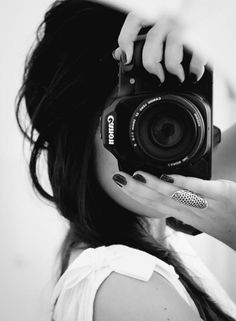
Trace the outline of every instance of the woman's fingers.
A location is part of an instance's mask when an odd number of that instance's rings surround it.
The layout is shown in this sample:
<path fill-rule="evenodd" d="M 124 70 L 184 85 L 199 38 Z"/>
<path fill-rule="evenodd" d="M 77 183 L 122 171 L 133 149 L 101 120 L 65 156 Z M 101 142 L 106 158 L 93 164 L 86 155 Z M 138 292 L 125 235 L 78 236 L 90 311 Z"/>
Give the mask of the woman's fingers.
<path fill-rule="evenodd" d="M 163 19 L 157 23 L 147 32 L 142 54 L 143 64 L 144 68 L 150 73 L 155 74 L 162 83 L 165 79 L 164 71 L 161 63 L 163 56 L 163 44 L 169 31 L 170 31 L 171 27 L 170 21 Z M 137 38 L 138 34 L 142 27 L 148 26 L 148 22 L 142 19 L 131 13 L 128 15 L 122 28 L 118 39 L 119 49 L 116 49 L 113 55 L 114 58 L 119 60 L 121 56 L 121 52 L 124 52 L 126 56 L 126 64 L 130 63 L 132 59 L 134 42 Z"/>
<path fill-rule="evenodd" d="M 182 83 L 185 79 L 185 75 L 183 67 L 181 63 L 183 59 L 183 45 L 177 40 L 176 35 L 174 31 L 171 31 L 167 36 L 166 42 L 165 53 L 165 64 L 166 68 L 170 73 L 176 75 L 179 79 Z"/>
<path fill-rule="evenodd" d="M 112 53 L 113 58 L 116 60 L 120 60 L 121 58 L 121 56 L 122 52 L 120 47 L 119 47 L 115 49 Z"/>
<path fill-rule="evenodd" d="M 222 190 L 222 181 L 211 181 L 203 180 L 198 178 L 181 176 L 182 175 L 162 175 L 160 179 L 155 176 L 145 172 L 138 171 L 133 174 L 135 175 L 141 175 L 146 182 L 149 187 L 156 190 L 161 193 L 167 196 L 171 196 L 175 192 L 179 190 L 183 190 L 183 189 L 191 191 L 195 193 L 198 193 L 210 198 L 214 198 L 216 194 Z"/>
<path fill-rule="evenodd" d="M 152 208 L 156 211 L 164 216 L 171 216 L 171 211 L 167 197 L 157 191 L 152 189 L 145 184 L 143 184 L 130 176 L 126 173 L 120 172 L 113 176 L 113 179 L 117 185 L 121 187 L 123 192 L 133 199 L 145 206 Z M 154 212 L 152 217 L 156 218 L 155 217 L 156 213 Z"/>
<path fill-rule="evenodd" d="M 133 48 L 134 42 L 136 39 L 142 27 L 147 26 L 150 24 L 145 20 L 139 17 L 131 12 L 131 13 L 128 14 L 120 32 L 118 40 L 118 43 L 121 51 L 125 52 L 126 56 L 126 62 L 127 64 L 131 62 L 133 54 Z"/>
<path fill-rule="evenodd" d="M 142 57 L 143 59 L 143 65 L 146 70 L 150 73 L 154 74 L 159 78 L 161 82 L 164 82 L 165 78 L 163 67 L 162 68 L 161 62 L 163 58 L 163 44 L 170 29 L 170 25 L 166 23 L 160 23 L 162 22 L 155 24 L 148 32 L 146 36 L 146 40 L 144 44 Z"/>
<path fill-rule="evenodd" d="M 164 55 L 165 66 L 168 72 L 177 76 L 182 83 L 185 79 L 185 73 L 182 65 L 183 55 L 183 45 L 179 40 L 173 28 L 172 22 L 168 19 L 162 18 L 147 32 L 142 54 L 143 64 L 144 67 L 148 72 L 157 76 L 161 82 L 164 82 L 165 78 L 162 62 Z M 124 63 L 128 64 L 132 61 L 134 43 L 142 27 L 151 26 L 149 22 L 139 17 L 133 13 L 129 13 L 122 27 L 118 40 L 119 47 L 113 53 L 113 57 L 118 60 L 122 59 Z M 193 53 L 190 63 L 189 70 L 192 82 L 198 82 L 204 73 L 206 62 L 207 61 Z M 163 50 L 164 46 L 165 42 L 165 51 Z"/>
<path fill-rule="evenodd" d="M 142 214 L 149 217 L 156 218 L 160 218 L 160 214 L 164 217 L 174 217 L 188 224 L 193 224 L 198 230 L 201 226 L 201 214 L 197 213 L 196 209 L 178 202 L 172 199 L 171 196 L 176 189 L 170 184 L 166 182 L 162 181 L 157 178 L 155 180 L 154 176 L 145 173 L 145 181 L 143 180 L 144 176 L 140 179 L 140 176 L 138 180 L 136 176 L 132 177 L 126 173 L 120 172 L 113 176 L 113 179 L 116 183 L 121 189 L 124 193 L 137 202 L 151 209 L 148 214 L 144 213 Z M 140 175 L 143 175 L 142 171 L 137 173 Z"/>
<path fill-rule="evenodd" d="M 179 175 L 166 175 L 165 174 L 164 179 L 168 179 L 169 178 L 173 180 L 172 184 L 176 187 L 180 189 L 186 189 L 192 191 L 192 192 L 201 194 L 201 195 L 209 197 L 214 199 L 216 197 L 221 194 L 222 190 L 222 182 L 218 181 L 210 181 L 192 177 L 187 177 Z"/>
<path fill-rule="evenodd" d="M 195 81 L 199 81 L 200 79 L 203 75 L 205 70 L 205 66 L 207 62 L 206 59 L 200 57 L 194 53 L 193 54 L 190 63 L 189 69 L 189 73 L 192 75 L 196 75 L 191 77 L 194 78 L 191 80 Z"/>
<path fill-rule="evenodd" d="M 160 179 L 153 175 L 140 171 L 138 171 L 133 174 L 133 178 L 137 179 L 137 180 L 145 182 L 145 185 L 161 194 L 162 195 L 169 197 L 177 190 L 176 186 Z"/>

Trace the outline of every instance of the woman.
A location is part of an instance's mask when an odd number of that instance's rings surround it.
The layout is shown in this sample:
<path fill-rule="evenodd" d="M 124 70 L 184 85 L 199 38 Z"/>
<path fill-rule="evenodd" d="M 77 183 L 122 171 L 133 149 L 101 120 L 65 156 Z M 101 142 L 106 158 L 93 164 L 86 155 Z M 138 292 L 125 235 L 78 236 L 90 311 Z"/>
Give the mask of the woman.
<path fill-rule="evenodd" d="M 126 17 L 124 13 L 87 1 L 56 1 L 47 13 L 38 33 L 38 43 L 27 60 L 24 77 L 24 82 L 18 97 L 17 110 L 18 121 L 24 134 L 31 140 L 33 146 L 30 162 L 30 172 L 35 187 L 41 195 L 55 204 L 58 210 L 70 222 L 70 228 L 61 250 L 62 263 L 59 280 L 54 290 L 53 301 L 55 305 L 52 318 L 56 321 L 77 320 L 133 320 L 194 320 L 235 320 L 223 311 L 201 288 L 193 279 L 165 240 L 167 236 L 165 232 L 165 218 L 171 215 L 151 207 L 147 204 L 134 200 L 117 185 L 113 183 L 112 177 L 118 170 L 116 159 L 103 147 L 99 129 L 99 118 L 107 100 L 117 85 L 117 63 L 110 54 L 117 48 L 117 40 L 122 26 L 126 26 L 130 16 Z M 37 164 L 41 152 L 46 152 L 49 178 L 54 196 L 49 195 L 40 184 L 37 173 Z M 20 118 L 20 105 L 24 98 L 31 123 L 31 132 L 27 131 Z M 192 70 L 196 81 L 202 76 L 205 62 L 198 61 L 199 71 Z M 169 64 L 165 65 L 183 81 L 184 76 L 180 67 L 177 71 Z M 126 176 L 137 188 L 145 188 L 144 183 Z M 164 81 L 163 74 L 158 67 L 157 75 Z M 170 37 L 170 45 L 179 46 Z M 154 68 L 144 63 L 150 73 Z M 159 218 L 157 220 L 148 219 L 144 216 Z M 119 50 L 112 55 L 119 58 Z M 114 180 L 120 184 L 121 180 L 116 176 Z M 129 182 L 126 191 L 132 187 Z M 126 56 L 127 61 L 132 56 Z"/>

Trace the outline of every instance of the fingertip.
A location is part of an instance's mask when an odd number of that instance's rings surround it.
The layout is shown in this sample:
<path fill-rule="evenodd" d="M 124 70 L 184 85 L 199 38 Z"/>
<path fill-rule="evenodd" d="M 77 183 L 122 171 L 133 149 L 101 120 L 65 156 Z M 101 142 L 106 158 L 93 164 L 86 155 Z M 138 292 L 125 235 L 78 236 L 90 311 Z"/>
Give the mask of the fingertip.
<path fill-rule="evenodd" d="M 195 82 L 198 82 L 202 77 L 205 71 L 205 69 L 206 61 L 204 61 L 200 58 L 195 55 L 193 55 L 193 56 L 190 63 L 189 70 L 190 76 L 193 75 L 195 75 Z"/>
<path fill-rule="evenodd" d="M 180 81 L 183 83 L 185 80 L 185 75 L 184 70 L 181 65 L 182 70 L 179 76 Z"/>
<path fill-rule="evenodd" d="M 163 68 L 160 62 L 157 62 L 150 59 L 148 60 L 143 58 L 143 66 L 149 73 L 154 75 L 158 77 L 160 82 L 163 83 L 165 80 L 165 76 Z"/>
<path fill-rule="evenodd" d="M 165 74 L 162 66 L 161 63 L 157 63 L 156 66 L 156 73 L 155 73 L 159 79 L 161 83 L 164 83 L 165 79 Z"/>
<path fill-rule="evenodd" d="M 118 170 L 118 171 L 113 172 L 113 175 L 120 175 L 127 176 L 129 175 L 125 172 L 121 171 Z"/>
<path fill-rule="evenodd" d="M 127 50 L 124 50 L 126 57 L 126 64 L 130 64 L 132 60 L 133 54 L 133 45 L 129 45 L 126 49 Z"/>
<path fill-rule="evenodd" d="M 116 60 L 120 60 L 121 54 L 121 50 L 119 46 L 117 49 L 116 47 L 116 49 L 112 51 L 112 57 Z"/>
<path fill-rule="evenodd" d="M 185 79 L 185 73 L 182 64 L 178 62 L 178 63 L 171 61 L 166 61 L 165 65 L 167 70 L 170 74 L 174 75 L 179 79 L 180 83 L 183 83 Z"/>
<path fill-rule="evenodd" d="M 167 174 L 169 175 L 164 174 L 162 175 L 161 175 L 160 179 L 164 180 L 165 181 L 176 185 L 180 185 L 185 181 L 186 177 L 181 175 L 175 174 Z"/>
<path fill-rule="evenodd" d="M 197 83 L 198 79 L 197 75 L 196 74 L 191 72 L 189 77 L 192 84 L 193 82 L 193 84 Z"/>
<path fill-rule="evenodd" d="M 134 173 L 133 176 L 134 179 L 142 183 L 146 183 L 147 182 L 144 176 L 138 173 Z"/>
<path fill-rule="evenodd" d="M 202 71 L 198 73 L 200 74 L 197 74 L 197 82 L 201 79 L 204 74 L 205 70 L 205 67 L 202 68 L 204 69 L 200 70 Z"/>
<path fill-rule="evenodd" d="M 127 180 L 125 176 L 119 173 L 115 173 L 112 177 L 113 181 L 118 185 L 121 187 L 125 186 L 126 184 L 127 186 Z"/>
<path fill-rule="evenodd" d="M 183 83 L 185 79 L 185 73 L 182 65 L 180 64 L 179 63 L 176 67 L 176 71 L 175 74 L 179 79 L 181 83 Z"/>
<path fill-rule="evenodd" d="M 198 82 L 202 77 L 204 73 L 205 70 L 201 71 L 195 72 L 190 71 L 190 75 L 189 78 L 190 76 L 190 81 L 194 84 Z"/>
<path fill-rule="evenodd" d="M 161 180 L 166 182 L 169 183 L 174 183 L 174 179 L 170 176 L 166 174 L 162 174 L 160 177 Z"/>
<path fill-rule="evenodd" d="M 120 52 L 119 59 L 122 63 L 126 65 L 131 63 L 133 55 L 133 47 L 131 46 L 129 47 L 125 48 L 127 49 L 121 49 L 120 47 Z"/>
<path fill-rule="evenodd" d="M 112 52 L 112 56 L 115 60 L 122 61 L 123 64 L 129 64 L 132 60 L 133 50 L 132 45 L 131 47 L 127 47 L 125 50 L 120 47 L 117 48 Z"/>

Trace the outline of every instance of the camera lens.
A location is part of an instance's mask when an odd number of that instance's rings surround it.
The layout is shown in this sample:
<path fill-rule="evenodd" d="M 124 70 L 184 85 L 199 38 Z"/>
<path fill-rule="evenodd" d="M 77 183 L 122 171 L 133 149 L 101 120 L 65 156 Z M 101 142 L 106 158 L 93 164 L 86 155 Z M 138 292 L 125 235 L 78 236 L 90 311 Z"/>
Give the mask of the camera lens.
<path fill-rule="evenodd" d="M 196 105 L 196 99 L 193 99 L 175 95 L 165 95 L 146 100 L 139 105 L 134 112 L 131 118 L 130 125 L 130 137 L 131 143 L 136 152 L 146 160 L 157 161 L 163 163 L 175 163 L 179 161 L 188 160 L 195 156 L 199 152 L 205 136 L 205 126 L 203 118 L 199 110 Z"/>
<path fill-rule="evenodd" d="M 183 137 L 184 133 L 184 129 L 180 121 L 176 118 L 170 115 L 166 115 L 168 116 L 158 117 L 151 122 L 150 126 L 151 136 L 153 140 L 156 144 L 165 148 L 169 148 L 174 146 L 181 142 L 180 141 Z"/>

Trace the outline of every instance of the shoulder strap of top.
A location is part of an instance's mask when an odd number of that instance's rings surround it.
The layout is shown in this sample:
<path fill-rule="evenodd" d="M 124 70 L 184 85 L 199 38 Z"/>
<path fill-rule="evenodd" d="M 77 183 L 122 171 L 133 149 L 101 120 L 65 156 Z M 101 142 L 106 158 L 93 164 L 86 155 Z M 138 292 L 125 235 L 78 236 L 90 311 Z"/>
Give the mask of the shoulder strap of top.
<path fill-rule="evenodd" d="M 74 298 L 68 299 L 72 292 L 80 283 L 80 299 L 85 302 L 90 297 L 89 302 L 86 302 L 87 310 L 89 310 L 88 306 L 91 305 L 91 310 L 94 297 L 98 288 L 104 280 L 112 271 L 144 281 L 148 281 L 155 270 L 157 272 L 170 281 L 189 304 L 191 304 L 185 290 L 181 285 L 175 272 L 174 268 L 161 260 L 143 251 L 126 246 L 117 244 L 118 245 L 104 246 L 96 248 L 90 248 L 83 251 L 69 266 L 57 283 L 54 289 L 51 302 L 53 308 L 55 303 L 57 307 L 57 315 L 62 315 L 64 310 L 69 310 L 69 306 L 65 306 L 66 302 L 72 301 Z M 74 300 L 78 300 L 79 292 Z M 57 321 L 64 319 L 61 317 L 55 320 Z M 86 297 L 85 293 L 89 292 L 90 294 Z M 93 320 L 89 316 L 89 320 Z M 84 289 L 82 294 L 82 288 Z"/>
<path fill-rule="evenodd" d="M 93 248 L 89 248 L 83 251 L 69 266 L 57 283 L 55 289 L 54 287 L 53 300 L 59 294 L 62 288 L 72 288 L 75 284 L 79 282 L 92 272 L 109 266 L 112 270 L 125 275 L 139 279 L 144 281 L 148 281 L 157 265 L 159 273 L 164 277 L 170 279 L 178 279 L 178 276 L 175 272 L 174 268 L 161 260 L 143 251 L 126 246 L 117 244 L 118 245 L 104 246 Z"/>

